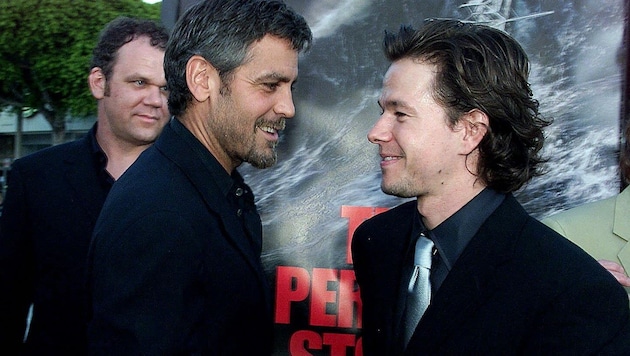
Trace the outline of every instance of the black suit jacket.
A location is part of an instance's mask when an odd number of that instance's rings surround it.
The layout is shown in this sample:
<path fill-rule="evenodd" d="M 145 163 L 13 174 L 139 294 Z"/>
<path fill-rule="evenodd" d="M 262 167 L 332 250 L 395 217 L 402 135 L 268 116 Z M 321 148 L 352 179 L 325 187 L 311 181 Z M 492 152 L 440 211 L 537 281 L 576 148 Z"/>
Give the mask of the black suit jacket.
<path fill-rule="evenodd" d="M 165 355 L 195 354 L 226 355 L 263 355 L 271 352 L 273 326 L 269 293 L 259 254 L 255 252 L 237 216 L 211 175 L 191 147 L 172 126 L 181 124 L 173 120 L 166 127 L 154 145 L 145 151 L 115 184 L 108 197 L 94 231 L 89 260 L 93 318 L 88 327 L 89 348 L 93 354 L 114 355 L 128 354 Z"/>
<path fill-rule="evenodd" d="M 630 354 L 629 316 L 625 291 L 612 276 L 583 251 L 527 214 L 512 196 L 508 195 L 505 200 L 484 223 L 460 256 L 440 288 L 433 296 L 431 304 L 418 325 L 404 355 L 562 354 L 567 355 L 596 354 Z M 412 201 L 376 216 L 360 225 L 354 235 L 352 247 L 354 265 L 363 303 L 363 340 L 365 355 L 393 355 L 404 354 L 399 345 L 400 325 L 405 295 L 404 290 L 410 276 L 404 272 L 404 261 L 410 261 L 413 251 L 410 241 L 410 235 L 416 201 Z"/>
<path fill-rule="evenodd" d="M 91 133 L 79 140 L 49 148 L 15 161 L 9 174 L 8 188 L 0 221 L 0 294 L 0 353 L 7 354 L 20 350 L 27 354 L 49 354 L 80 355 L 85 353 L 85 344 L 86 319 L 83 304 L 85 296 L 85 265 L 91 233 L 109 188 L 98 179 L 99 167 L 92 154 L 92 146 L 93 128 Z M 28 309 L 34 303 L 34 311 L 26 346 L 21 344 L 24 336 Z"/>

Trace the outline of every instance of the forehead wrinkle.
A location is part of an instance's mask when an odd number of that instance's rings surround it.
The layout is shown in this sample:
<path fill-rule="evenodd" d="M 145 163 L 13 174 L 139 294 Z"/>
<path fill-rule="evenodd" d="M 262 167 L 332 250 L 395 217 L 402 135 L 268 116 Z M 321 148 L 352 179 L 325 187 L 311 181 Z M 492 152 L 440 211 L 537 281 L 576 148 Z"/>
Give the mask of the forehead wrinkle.
<path fill-rule="evenodd" d="M 409 110 L 414 110 L 414 108 L 406 102 L 401 100 L 393 99 L 386 99 L 382 97 L 378 100 L 378 105 L 382 107 L 380 108 L 399 108 Z"/>

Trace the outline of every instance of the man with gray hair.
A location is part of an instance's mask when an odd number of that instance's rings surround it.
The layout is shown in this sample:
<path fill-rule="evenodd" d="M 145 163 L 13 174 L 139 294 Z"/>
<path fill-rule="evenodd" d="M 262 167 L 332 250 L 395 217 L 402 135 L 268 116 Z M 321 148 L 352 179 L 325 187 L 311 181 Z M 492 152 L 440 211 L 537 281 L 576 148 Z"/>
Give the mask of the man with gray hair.
<path fill-rule="evenodd" d="M 171 354 L 263 355 L 271 353 L 273 328 L 271 295 L 261 261 L 262 228 L 252 192 L 236 169 L 245 161 L 260 169 L 274 165 L 279 132 L 296 112 L 292 98 L 292 87 L 298 75 L 298 54 L 310 46 L 312 34 L 304 19 L 279 0 L 208 0 L 192 6 L 176 24 L 166 50 L 164 64 L 169 93 L 168 106 L 173 117 L 153 147 L 143 154 L 111 190 L 95 228 L 88 264 L 93 317 L 88 328 L 89 347 L 92 354 Z"/>

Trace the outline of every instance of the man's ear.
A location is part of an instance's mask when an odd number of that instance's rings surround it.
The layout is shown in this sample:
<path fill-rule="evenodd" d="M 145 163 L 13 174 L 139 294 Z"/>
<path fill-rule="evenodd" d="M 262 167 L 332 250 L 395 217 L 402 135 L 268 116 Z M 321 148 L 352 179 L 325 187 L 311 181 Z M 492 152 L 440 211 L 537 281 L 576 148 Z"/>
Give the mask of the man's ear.
<path fill-rule="evenodd" d="M 461 116 L 458 125 L 460 125 L 464 134 L 462 141 L 462 154 L 467 155 L 475 150 L 489 129 L 489 119 L 486 113 L 478 109 L 474 109 Z"/>
<path fill-rule="evenodd" d="M 95 67 L 91 69 L 91 70 L 88 76 L 88 85 L 93 96 L 98 100 L 103 98 L 106 94 L 106 88 L 107 84 L 106 79 L 102 70 L 100 67 Z"/>
<path fill-rule="evenodd" d="M 200 102 L 206 101 L 211 95 L 212 97 L 214 91 L 218 92 L 221 82 L 217 70 L 204 58 L 198 55 L 193 55 L 188 61 L 186 68 L 186 79 L 188 87 L 194 99 Z"/>

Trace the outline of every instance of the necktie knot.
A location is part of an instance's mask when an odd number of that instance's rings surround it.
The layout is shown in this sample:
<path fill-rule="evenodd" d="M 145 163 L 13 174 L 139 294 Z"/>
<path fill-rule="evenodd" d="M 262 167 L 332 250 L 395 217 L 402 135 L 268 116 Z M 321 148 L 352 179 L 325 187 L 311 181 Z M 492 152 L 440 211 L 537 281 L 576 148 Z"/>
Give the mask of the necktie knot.
<path fill-rule="evenodd" d="M 421 234 L 417 241 L 415 246 L 414 265 L 415 265 L 429 269 L 431 268 L 433 249 L 434 245 L 433 241 L 428 238 L 423 234 Z"/>

